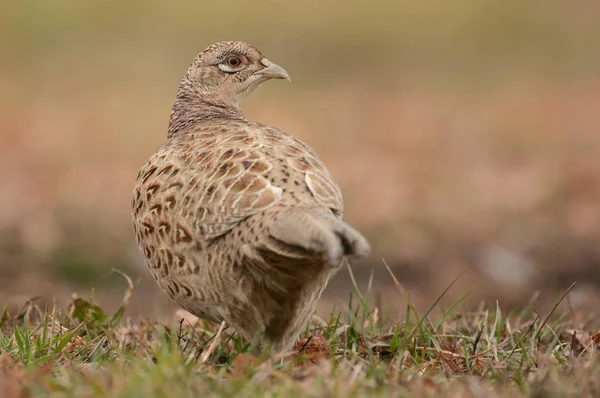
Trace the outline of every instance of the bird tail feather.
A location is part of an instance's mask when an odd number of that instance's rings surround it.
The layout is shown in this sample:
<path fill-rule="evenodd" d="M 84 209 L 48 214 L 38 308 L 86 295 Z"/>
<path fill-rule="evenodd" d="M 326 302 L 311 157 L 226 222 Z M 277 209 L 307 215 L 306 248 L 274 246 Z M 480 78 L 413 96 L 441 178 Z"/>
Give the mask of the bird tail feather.
<path fill-rule="evenodd" d="M 269 237 L 266 246 L 272 251 L 290 258 L 303 258 L 320 256 L 332 267 L 337 267 L 341 262 L 344 256 L 353 257 L 363 257 L 369 254 L 370 248 L 368 241 L 358 231 L 342 221 L 330 212 L 320 209 L 290 209 L 281 216 L 269 229 Z"/>

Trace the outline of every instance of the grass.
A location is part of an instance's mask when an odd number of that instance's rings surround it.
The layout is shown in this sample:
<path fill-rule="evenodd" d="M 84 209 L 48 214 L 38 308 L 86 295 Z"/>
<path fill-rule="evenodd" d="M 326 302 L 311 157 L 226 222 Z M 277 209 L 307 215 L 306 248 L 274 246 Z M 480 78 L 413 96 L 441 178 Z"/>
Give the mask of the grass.
<path fill-rule="evenodd" d="M 396 278 L 391 275 L 407 304 L 406 317 L 392 321 L 381 308 L 374 308 L 368 299 L 370 291 L 362 293 L 356 288 L 346 310 L 334 312 L 328 320 L 316 318 L 290 353 L 252 355 L 249 346 L 228 329 L 201 321 L 185 321 L 172 325 L 157 324 L 147 319 L 130 320 L 123 317 L 135 285 L 124 275 L 129 284 L 121 304 L 114 314 L 108 314 L 91 300 L 75 297 L 65 311 L 54 308 L 41 309 L 30 303 L 15 314 L 5 310 L 0 320 L 0 388 L 6 398 L 38 396 L 116 397 L 263 396 L 326 396 L 331 397 L 406 396 L 596 396 L 600 391 L 600 363 L 597 352 L 600 333 L 592 334 L 591 321 L 569 308 L 565 299 L 574 284 L 559 299 L 548 314 L 536 313 L 537 295 L 524 307 L 506 314 L 497 307 L 465 311 L 459 309 L 466 293 L 445 309 L 438 308 L 438 302 L 449 291 L 452 283 L 422 315 L 411 303 L 410 297 Z"/>
<path fill-rule="evenodd" d="M 600 67 L 600 2 L 530 1 L 390 1 L 220 2 L 130 0 L 122 3 L 34 0 L 11 3 L 0 12 L 0 169 L 7 170 L 0 197 L 0 303 L 22 295 L 65 296 L 73 290 L 81 294 L 93 284 L 104 306 L 118 301 L 113 281 L 101 279 L 105 269 L 113 266 L 147 277 L 131 231 L 130 206 L 132 182 L 140 166 L 164 140 L 173 99 L 182 75 L 197 52 L 218 39 L 244 39 L 291 72 L 293 83 L 269 83 L 255 92 L 242 106 L 247 117 L 292 133 L 315 149 L 344 192 L 345 218 L 368 237 L 376 254 L 364 266 L 379 266 L 377 257 L 386 256 L 392 267 L 413 275 L 413 301 L 420 306 L 449 281 L 465 261 L 477 270 L 487 298 L 474 291 L 468 305 L 493 296 L 505 304 L 529 296 L 529 290 L 567 280 L 594 281 L 597 274 L 600 216 L 600 111 L 600 85 L 597 78 Z M 503 253 L 530 267 L 522 273 L 488 272 Z M 129 308 L 152 302 L 151 278 L 137 290 Z M 338 278 L 329 290 L 342 286 Z M 377 273 L 373 286 L 381 286 Z"/>

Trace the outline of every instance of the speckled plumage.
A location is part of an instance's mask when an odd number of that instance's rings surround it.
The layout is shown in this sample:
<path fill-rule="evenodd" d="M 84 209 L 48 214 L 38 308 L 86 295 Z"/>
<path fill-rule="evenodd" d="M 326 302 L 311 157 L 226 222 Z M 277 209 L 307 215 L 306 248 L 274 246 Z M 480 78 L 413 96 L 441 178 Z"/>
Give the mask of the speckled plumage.
<path fill-rule="evenodd" d="M 363 256 L 369 251 L 369 244 L 357 231 L 341 221 L 343 202 L 339 187 L 313 150 L 295 137 L 269 126 L 246 120 L 239 109 L 239 102 L 254 89 L 270 78 L 288 78 L 284 70 L 268 61 L 254 47 L 242 42 L 220 42 L 204 50 L 190 66 L 181 83 L 171 115 L 167 139 L 142 167 L 135 182 L 132 204 L 133 225 L 137 242 L 156 281 L 175 302 L 198 317 L 231 325 L 244 337 L 252 340 L 260 333 L 279 350 L 291 346 L 308 319 L 329 278 L 336 272 L 344 256 Z M 230 68 L 231 56 L 238 57 L 242 65 L 238 68 Z"/>

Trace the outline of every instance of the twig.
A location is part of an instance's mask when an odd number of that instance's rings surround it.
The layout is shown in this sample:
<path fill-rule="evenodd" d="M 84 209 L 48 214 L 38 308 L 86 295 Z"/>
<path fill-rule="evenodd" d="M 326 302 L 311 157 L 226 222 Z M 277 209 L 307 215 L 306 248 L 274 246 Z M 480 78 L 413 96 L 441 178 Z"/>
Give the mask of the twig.
<path fill-rule="evenodd" d="M 575 287 L 576 283 L 577 282 L 573 282 L 557 302 L 544 320 L 537 331 L 533 336 L 535 338 L 538 336 L 542 329 L 544 327 L 551 316 L 555 311 L 560 303 L 561 303 L 571 290 Z"/>
<path fill-rule="evenodd" d="M 521 343 L 525 337 L 530 331 L 532 329 L 539 318 L 538 314 L 532 323 L 531 323 L 525 332 L 520 338 L 513 348 L 513 349 L 509 354 L 505 360 L 505 362 L 509 360 Z"/>
<path fill-rule="evenodd" d="M 216 348 L 218 344 L 219 344 L 221 339 L 221 335 L 225 327 L 225 321 L 222 321 L 220 326 L 217 332 L 214 337 L 214 339 L 211 343 L 208 349 L 202 354 L 200 363 L 205 363 Z"/>

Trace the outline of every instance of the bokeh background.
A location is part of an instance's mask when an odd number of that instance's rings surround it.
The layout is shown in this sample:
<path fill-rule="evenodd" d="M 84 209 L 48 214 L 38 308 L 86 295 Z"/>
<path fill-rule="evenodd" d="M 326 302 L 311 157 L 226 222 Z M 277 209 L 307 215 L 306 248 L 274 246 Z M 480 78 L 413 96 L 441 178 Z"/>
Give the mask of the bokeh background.
<path fill-rule="evenodd" d="M 366 234 L 374 246 L 371 258 L 352 264 L 359 285 L 364 289 L 373 274 L 371 298 L 380 305 L 401 312 L 405 305 L 381 262 L 384 258 L 420 308 L 426 308 L 465 267 L 469 268 L 447 297 L 449 303 L 470 289 L 465 308 L 487 300 L 509 309 L 537 294 L 551 302 L 572 282 L 578 282 L 569 305 L 596 308 L 600 293 L 600 2 L 590 0 L 498 1 L 465 0 L 341 1 L 128 1 L 32 0 L 4 2 L 0 8 L 0 304 L 16 305 L 30 299 L 66 301 L 73 292 L 90 295 L 109 307 L 119 301 L 126 284 L 122 277 L 109 273 L 114 266 L 137 280 L 130 313 L 165 317 L 175 309 L 149 276 L 134 243 L 129 212 L 132 183 L 140 165 L 165 139 L 170 109 L 180 79 L 196 53 L 217 40 L 246 40 L 289 71 L 294 82 L 271 82 L 260 88 L 242 105 L 247 117 L 292 132 L 317 150 L 342 187 L 346 202 L 346 219 Z M 320 312 L 345 306 L 353 286 L 345 269 L 332 282 L 320 304 Z"/>

